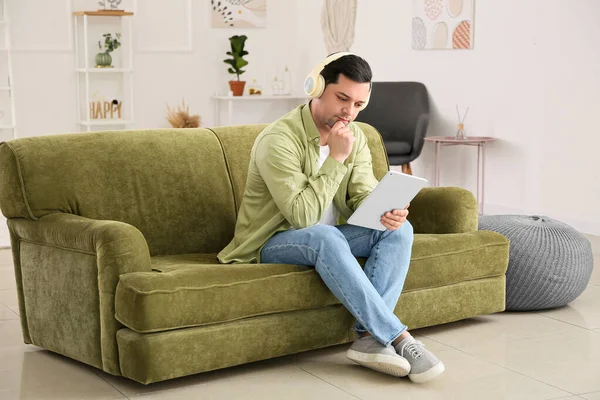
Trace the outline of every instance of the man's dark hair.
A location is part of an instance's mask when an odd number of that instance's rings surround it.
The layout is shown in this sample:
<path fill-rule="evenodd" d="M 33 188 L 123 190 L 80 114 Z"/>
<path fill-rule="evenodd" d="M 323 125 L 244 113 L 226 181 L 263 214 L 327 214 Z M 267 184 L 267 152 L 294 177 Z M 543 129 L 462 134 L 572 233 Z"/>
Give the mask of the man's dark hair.
<path fill-rule="evenodd" d="M 371 82 L 372 78 L 372 72 L 368 63 L 361 57 L 354 55 L 345 55 L 330 63 L 324 67 L 320 74 L 325 78 L 325 86 L 331 83 L 338 83 L 339 75 L 341 73 L 351 80 L 360 83 Z"/>

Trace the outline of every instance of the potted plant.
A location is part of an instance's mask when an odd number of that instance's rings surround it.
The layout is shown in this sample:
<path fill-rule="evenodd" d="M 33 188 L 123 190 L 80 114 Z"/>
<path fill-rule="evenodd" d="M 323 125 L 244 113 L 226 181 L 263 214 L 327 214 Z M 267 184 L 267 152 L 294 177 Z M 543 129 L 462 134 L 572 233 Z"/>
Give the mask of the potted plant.
<path fill-rule="evenodd" d="M 103 34 L 104 40 L 104 47 L 100 41 L 97 43 L 101 52 L 96 55 L 95 60 L 97 68 L 112 68 L 112 58 L 110 54 L 112 52 L 119 48 L 121 44 L 119 40 L 121 37 L 120 33 L 116 33 L 114 39 L 110 33 L 105 33 L 107 34 Z"/>
<path fill-rule="evenodd" d="M 237 80 L 230 80 L 229 84 L 234 96 L 240 96 L 243 94 L 246 81 L 240 81 L 240 75 L 245 72 L 242 68 L 249 64 L 242 57 L 250 53 L 244 50 L 244 47 L 247 36 L 243 35 L 235 35 L 229 38 L 231 49 L 232 50 L 225 53 L 233 58 L 225 59 L 224 62 L 230 65 L 228 72 L 237 76 Z"/>

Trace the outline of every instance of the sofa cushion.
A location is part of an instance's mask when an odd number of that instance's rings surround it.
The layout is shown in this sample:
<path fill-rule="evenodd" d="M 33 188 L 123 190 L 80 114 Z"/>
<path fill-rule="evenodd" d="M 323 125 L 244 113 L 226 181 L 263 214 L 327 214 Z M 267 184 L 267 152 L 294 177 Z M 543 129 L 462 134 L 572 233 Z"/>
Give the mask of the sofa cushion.
<path fill-rule="evenodd" d="M 171 256 L 172 264 L 165 263 L 156 265 L 153 272 L 142 274 L 133 273 L 122 276 L 117 287 L 116 300 L 116 318 L 127 327 L 138 332 L 153 332 L 176 328 L 195 326 L 290 310 L 336 304 L 337 300 L 329 291 L 312 268 L 304 266 L 277 264 L 219 264 L 215 254 L 211 255 L 185 255 L 181 261 Z M 210 258 L 214 259 L 211 264 L 198 263 Z M 188 261 L 193 257 L 198 261 Z"/>
<path fill-rule="evenodd" d="M 213 132 L 203 128 L 189 129 L 161 129 L 78 133 L 21 138 L 0 144 L 0 203 L 6 218 L 24 218 L 35 220 L 49 214 L 59 212 L 73 214 L 96 220 L 113 220 L 127 223 L 142 231 L 152 255 L 200 252 L 205 253 L 216 252 L 226 246 L 233 236 L 236 219 L 236 212 L 232 186 L 224 154 L 219 141 Z"/>
<path fill-rule="evenodd" d="M 321 307 L 339 303 L 312 267 L 282 264 L 218 264 L 215 254 L 186 254 L 186 255 L 153 257 L 153 271 L 129 273 L 121 276 L 116 293 L 116 318 L 127 327 L 138 332 L 153 332 L 230 321 L 260 315 Z M 460 234 L 430 235 L 421 234 L 415 235 L 411 265 L 405 284 L 404 291 L 438 287 L 464 281 L 505 275 L 508 253 L 508 241 L 501 234 L 485 231 Z"/>

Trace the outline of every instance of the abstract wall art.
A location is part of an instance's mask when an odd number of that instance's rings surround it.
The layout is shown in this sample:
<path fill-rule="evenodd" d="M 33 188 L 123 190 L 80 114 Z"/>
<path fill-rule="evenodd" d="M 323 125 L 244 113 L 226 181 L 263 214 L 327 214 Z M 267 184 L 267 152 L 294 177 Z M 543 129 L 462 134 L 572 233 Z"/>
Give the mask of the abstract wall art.
<path fill-rule="evenodd" d="M 412 47 L 416 50 L 457 49 L 473 49 L 473 25 L 475 0 L 413 0 L 412 39 Z"/>
<path fill-rule="evenodd" d="M 266 26 L 266 0 L 211 0 L 212 24 L 212 28 L 262 28 Z"/>

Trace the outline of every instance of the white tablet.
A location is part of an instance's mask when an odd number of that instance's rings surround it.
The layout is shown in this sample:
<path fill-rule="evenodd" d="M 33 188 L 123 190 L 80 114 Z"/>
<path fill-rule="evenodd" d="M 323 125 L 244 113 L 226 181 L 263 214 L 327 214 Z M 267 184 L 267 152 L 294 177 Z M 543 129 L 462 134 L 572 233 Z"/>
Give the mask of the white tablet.
<path fill-rule="evenodd" d="M 350 224 L 378 230 L 382 231 L 387 230 L 380 220 L 384 213 L 396 209 L 404 209 L 410 202 L 427 183 L 426 179 L 409 175 L 394 171 L 388 171 L 378 184 L 355 212 L 351 216 L 347 222 Z"/>

